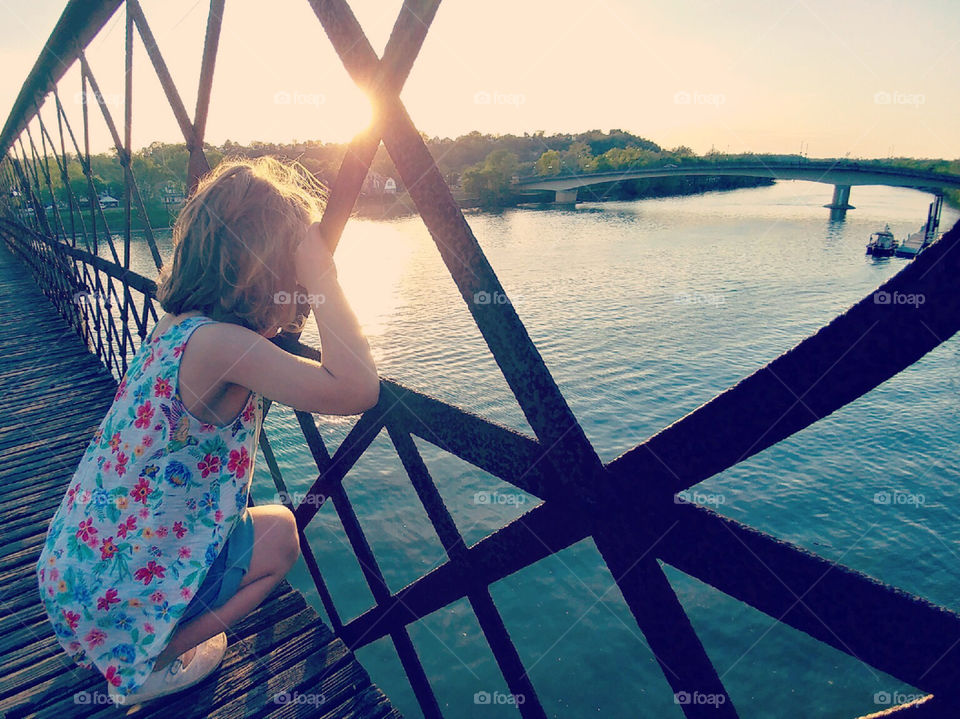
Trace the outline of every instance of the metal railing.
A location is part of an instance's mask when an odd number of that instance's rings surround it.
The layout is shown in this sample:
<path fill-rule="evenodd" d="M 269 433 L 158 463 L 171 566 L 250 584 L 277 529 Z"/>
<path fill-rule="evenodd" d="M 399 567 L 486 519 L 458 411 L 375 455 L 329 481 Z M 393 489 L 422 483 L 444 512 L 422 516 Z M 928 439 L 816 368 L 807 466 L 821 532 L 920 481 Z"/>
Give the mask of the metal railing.
<path fill-rule="evenodd" d="M 934 716 L 960 706 L 960 616 L 699 506 L 674 502 L 674 495 L 760 452 L 870 391 L 949 338 L 960 328 L 960 227 L 956 226 L 881 287 L 884 292 L 923 293 L 922 305 L 878 304 L 870 295 L 789 351 L 664 430 L 607 464 L 602 464 L 510 303 L 475 303 L 475 294 L 505 292 L 398 96 L 439 6 L 439 0 L 405 0 L 382 57 L 378 58 L 345 0 L 308 0 L 349 73 L 375 102 L 372 128 L 354 139 L 343 159 L 322 223 L 335 248 L 379 144 L 383 141 L 463 298 L 536 437 L 528 436 L 383 377 L 379 403 L 361 416 L 331 456 L 311 413 L 295 412 L 319 474 L 305 498 L 295 508 L 304 558 L 334 630 L 354 650 L 389 635 L 425 717 L 443 715 L 406 627 L 462 598 L 467 598 L 511 693 L 526 698 L 516 706 L 523 718 L 547 716 L 489 591 L 490 584 L 586 538 L 592 537 L 674 692 L 722 695 L 723 702 L 680 704 L 687 717 L 734 717 L 738 713 L 662 569 L 658 558 L 793 627 L 928 693 L 915 715 Z M 129 270 L 132 215 L 138 213 L 157 269 L 162 263 L 131 168 L 131 68 L 134 32 L 142 39 L 190 153 L 189 183 L 209 169 L 202 143 L 225 0 L 211 0 L 195 112 L 189 117 L 137 0 L 70 0 L 0 133 L 0 185 L 4 190 L 0 235 L 31 269 L 42 289 L 110 371 L 120 378 L 155 313 L 155 282 Z M 343 485 L 350 470 L 384 427 L 447 554 L 447 561 L 395 593 L 390 591 Z M 412 439 L 413 434 L 544 500 L 540 505 L 468 547 Z M 329 496 L 375 600 L 373 607 L 344 624 L 303 533 Z M 123 245 L 119 253 L 100 206 L 90 162 L 88 107 L 100 107 L 125 174 Z M 103 98 L 83 49 L 121 6 L 126 12 L 126 89 L 122 138 Z M 60 101 L 58 86 L 68 68 L 79 61 L 84 95 L 81 144 Z M 265 430 L 259 442 L 280 497 L 289 497 Z M 319 352 L 287 334 L 273 340 L 286 350 L 319 360 Z M 74 194 L 67 161 L 76 158 L 86 179 L 87 197 Z M 58 121 L 55 134 L 40 121 L 40 103 L 53 101 Z M 62 213 L 52 183 L 57 174 L 70 196 Z M 113 261 L 98 257 L 105 242 Z"/>

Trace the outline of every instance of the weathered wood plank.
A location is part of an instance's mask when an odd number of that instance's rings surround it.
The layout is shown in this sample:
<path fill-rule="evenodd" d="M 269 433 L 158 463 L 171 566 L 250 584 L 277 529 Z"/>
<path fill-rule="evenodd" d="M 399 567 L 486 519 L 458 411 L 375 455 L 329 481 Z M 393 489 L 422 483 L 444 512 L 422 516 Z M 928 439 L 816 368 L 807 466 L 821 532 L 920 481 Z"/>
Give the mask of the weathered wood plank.
<path fill-rule="evenodd" d="M 0 242 L 0 400 L 4 423 L 0 430 L 0 715 L 7 717 L 115 717 L 121 712 L 107 701 L 107 685 L 100 673 L 79 668 L 62 652 L 41 604 L 34 571 L 50 521 L 93 433 L 112 401 L 117 381 L 84 346 L 78 334 L 67 325 L 8 249 Z M 125 710 L 142 716 L 216 717 L 260 717 L 315 716 L 399 719 L 399 715 L 343 642 L 335 636 L 300 594 L 285 581 L 280 583 L 256 610 L 228 629 L 229 646 L 222 665 L 210 677 L 189 690 Z M 276 695 L 309 690 L 324 694 L 322 705 L 274 702 Z"/>
<path fill-rule="evenodd" d="M 9 676 L 0 678 L 0 710 L 12 715 L 27 708 L 32 712 L 59 701 L 73 702 L 73 695 L 79 691 L 77 684 L 78 679 L 86 682 L 89 678 L 105 692 L 107 685 L 98 672 L 90 672 L 75 666 L 61 651 Z M 275 602 L 263 606 L 267 613 L 261 611 L 245 618 L 246 624 L 238 623 L 236 631 L 249 631 L 271 626 L 273 622 L 283 619 L 288 615 L 303 610 L 302 598 L 286 584 L 287 591 Z M 271 618 L 267 621 L 263 620 L 265 614 Z"/>

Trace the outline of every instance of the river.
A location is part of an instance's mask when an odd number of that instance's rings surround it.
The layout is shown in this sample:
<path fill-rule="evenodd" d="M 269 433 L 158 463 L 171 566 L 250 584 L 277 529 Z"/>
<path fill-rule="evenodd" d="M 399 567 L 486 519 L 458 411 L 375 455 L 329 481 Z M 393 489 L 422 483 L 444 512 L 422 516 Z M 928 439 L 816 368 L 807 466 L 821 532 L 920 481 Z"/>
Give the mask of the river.
<path fill-rule="evenodd" d="M 908 260 L 866 258 L 863 248 L 870 234 L 888 224 L 900 239 L 924 221 L 930 196 L 912 190 L 856 186 L 845 222 L 828 220 L 831 187 L 808 182 L 782 182 L 773 186 L 675 198 L 580 204 L 573 209 L 516 209 L 468 214 L 468 221 L 564 395 L 602 460 L 609 461 L 789 349 L 897 272 Z M 960 470 L 954 460 L 960 410 L 960 343 L 954 338 L 866 396 L 787 440 L 696 487 L 722 513 L 956 611 L 960 586 Z M 336 254 L 339 276 L 368 337 L 382 375 L 532 435 L 420 218 L 407 217 L 389 221 L 351 220 Z M 492 585 L 490 590 L 550 717 L 682 717 L 681 710 L 591 539 Z M 667 566 L 666 571 L 742 717 L 857 717 L 915 690 Z M 345 480 L 345 486 L 392 592 L 443 562 L 444 552 L 384 430 Z M 509 703 L 475 704 L 476 692 L 508 692 L 466 600 L 461 600 L 408 628 L 447 717 L 518 717 Z M 539 502 L 417 437 L 413 438 L 468 545 L 474 543 Z M 306 531 L 342 618 L 349 621 L 374 603 L 331 505 L 326 505 Z M 290 491 L 303 492 L 317 475 L 291 410 L 275 405 L 264 423 Z M 381 640 L 356 652 L 373 679 L 408 718 L 421 716 L 390 641 Z M 318 423 L 331 454 L 356 419 L 318 415 Z M 253 493 L 256 503 L 278 500 L 262 456 L 258 457 Z M 289 578 L 321 607 L 302 561 Z M 142 242 L 135 242 L 134 268 L 154 278 Z M 952 227 L 959 212 L 946 208 L 941 229 Z M 315 325 L 304 334 L 305 342 L 318 343 Z M 477 492 L 489 492 L 494 501 L 477 503 Z M 170 257 L 169 239 L 160 239 L 163 257 Z"/>

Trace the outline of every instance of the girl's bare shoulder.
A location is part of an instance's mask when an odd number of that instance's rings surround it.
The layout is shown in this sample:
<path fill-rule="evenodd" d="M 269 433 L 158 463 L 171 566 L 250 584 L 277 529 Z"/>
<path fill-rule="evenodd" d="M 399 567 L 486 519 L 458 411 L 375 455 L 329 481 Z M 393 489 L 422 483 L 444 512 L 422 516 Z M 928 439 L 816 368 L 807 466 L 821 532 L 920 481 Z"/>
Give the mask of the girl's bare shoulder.
<path fill-rule="evenodd" d="M 221 321 L 211 321 L 203 324 L 194 331 L 193 336 L 198 339 L 197 344 L 203 346 L 212 351 L 224 346 L 234 347 L 245 344 L 251 345 L 265 338 L 262 335 L 236 323 Z"/>

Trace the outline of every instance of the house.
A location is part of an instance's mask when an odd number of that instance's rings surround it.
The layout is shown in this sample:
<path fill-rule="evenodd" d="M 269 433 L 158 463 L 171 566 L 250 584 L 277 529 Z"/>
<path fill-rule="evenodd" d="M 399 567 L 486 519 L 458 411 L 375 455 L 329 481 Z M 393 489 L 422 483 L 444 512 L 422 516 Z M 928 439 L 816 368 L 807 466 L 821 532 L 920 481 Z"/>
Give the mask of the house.
<path fill-rule="evenodd" d="M 370 195 L 395 194 L 397 190 L 397 183 L 392 177 L 388 177 L 371 170 L 366 174 L 362 188 L 363 194 Z"/>
<path fill-rule="evenodd" d="M 109 195 L 105 194 L 101 194 L 99 197 L 99 204 L 102 209 L 111 208 L 118 208 L 120 203 L 119 200 Z"/>

